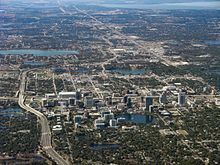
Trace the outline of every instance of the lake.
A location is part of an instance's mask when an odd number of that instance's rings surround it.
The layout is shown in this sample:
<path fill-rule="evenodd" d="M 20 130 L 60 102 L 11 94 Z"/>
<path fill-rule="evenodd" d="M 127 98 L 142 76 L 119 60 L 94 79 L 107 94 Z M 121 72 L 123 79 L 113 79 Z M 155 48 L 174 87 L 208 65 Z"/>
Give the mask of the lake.
<path fill-rule="evenodd" d="M 90 70 L 88 68 L 82 67 L 77 67 L 79 68 L 74 68 L 74 70 L 72 70 L 73 73 L 84 74 L 89 72 Z"/>
<path fill-rule="evenodd" d="M 212 1 L 208 1 L 210 2 L 198 2 L 180 3 L 167 3 L 149 4 L 133 4 L 135 3 L 127 4 L 107 4 L 109 3 L 96 4 L 96 5 L 105 7 L 118 8 L 125 8 L 148 9 L 168 9 L 172 10 L 181 9 L 209 9 L 220 10 L 220 2 Z"/>
<path fill-rule="evenodd" d="M 26 65 L 37 66 L 39 66 L 45 65 L 45 62 L 31 61 L 27 61 L 22 64 Z"/>
<path fill-rule="evenodd" d="M 21 55 L 30 54 L 36 56 L 48 56 L 65 55 L 70 55 L 75 54 L 73 55 L 79 54 L 79 52 L 74 50 L 46 50 L 30 49 L 21 49 L 15 50 L 17 49 L 13 49 L 11 50 L 0 50 L 0 55 Z"/>
<path fill-rule="evenodd" d="M 205 42 L 205 44 L 210 45 L 220 45 L 220 40 L 208 40 L 203 42 Z"/>
<path fill-rule="evenodd" d="M 153 123 L 155 119 L 154 118 L 154 117 L 150 115 L 140 114 L 132 114 L 128 113 L 126 114 L 122 114 L 116 115 L 117 120 L 119 118 L 124 118 L 126 122 L 130 122 L 138 124 L 146 124 Z"/>
<path fill-rule="evenodd" d="M 18 116 L 23 115 L 23 112 L 21 108 L 8 108 L 4 109 L 0 109 L 0 116 L 7 117 Z"/>

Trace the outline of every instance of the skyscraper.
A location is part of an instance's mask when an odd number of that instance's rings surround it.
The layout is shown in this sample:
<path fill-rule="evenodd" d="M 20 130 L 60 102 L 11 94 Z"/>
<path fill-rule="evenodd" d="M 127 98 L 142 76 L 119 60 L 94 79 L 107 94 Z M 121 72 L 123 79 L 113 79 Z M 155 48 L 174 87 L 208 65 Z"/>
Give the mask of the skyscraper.
<path fill-rule="evenodd" d="M 178 102 L 179 106 L 184 106 L 186 102 L 186 97 L 185 92 L 179 92 L 178 97 Z"/>
<path fill-rule="evenodd" d="M 153 105 L 153 97 L 151 96 L 147 96 L 146 99 L 146 105 L 145 103 L 146 107 L 146 110 L 149 111 L 149 106 L 152 105 Z"/>
<path fill-rule="evenodd" d="M 126 94 L 123 98 L 123 103 L 125 103 L 126 104 L 128 100 L 128 96 Z"/>
<path fill-rule="evenodd" d="M 85 107 L 88 108 L 92 108 L 92 107 L 94 103 L 93 97 L 91 96 L 86 96 L 84 102 Z"/>
<path fill-rule="evenodd" d="M 167 104 L 168 100 L 167 99 L 167 92 L 166 91 L 162 91 L 164 92 L 160 95 L 159 100 L 160 104 Z"/>
<path fill-rule="evenodd" d="M 131 108 L 132 107 L 132 103 L 131 98 L 128 98 L 127 105 L 128 108 Z"/>

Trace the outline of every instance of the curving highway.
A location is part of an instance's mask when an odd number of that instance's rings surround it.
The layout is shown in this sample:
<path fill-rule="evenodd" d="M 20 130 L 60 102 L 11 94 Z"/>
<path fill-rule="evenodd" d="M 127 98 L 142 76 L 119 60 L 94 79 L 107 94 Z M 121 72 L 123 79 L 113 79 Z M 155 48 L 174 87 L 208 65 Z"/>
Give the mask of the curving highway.
<path fill-rule="evenodd" d="M 40 143 L 42 147 L 43 151 L 45 151 L 48 156 L 59 165 L 68 165 L 69 163 L 65 160 L 52 148 L 51 141 L 51 134 L 49 124 L 47 118 L 40 112 L 32 108 L 24 103 L 25 98 L 24 95 L 25 88 L 26 84 L 26 80 L 27 72 L 29 71 L 24 71 L 22 74 L 20 87 L 19 100 L 18 102 L 20 107 L 36 115 L 39 119 L 39 121 L 41 125 L 41 138 Z"/>

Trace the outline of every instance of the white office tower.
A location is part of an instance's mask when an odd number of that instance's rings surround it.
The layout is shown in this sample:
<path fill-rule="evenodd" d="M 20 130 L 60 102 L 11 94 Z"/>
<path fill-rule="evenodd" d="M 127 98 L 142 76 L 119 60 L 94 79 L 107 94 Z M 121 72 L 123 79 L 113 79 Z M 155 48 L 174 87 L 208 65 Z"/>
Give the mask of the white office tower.
<path fill-rule="evenodd" d="M 161 104 L 167 104 L 168 103 L 167 96 L 167 92 L 165 91 L 163 91 L 159 98 L 160 105 Z"/>
<path fill-rule="evenodd" d="M 117 120 L 115 119 L 111 119 L 109 122 L 110 127 L 116 127 L 117 125 Z"/>
<path fill-rule="evenodd" d="M 66 120 L 69 121 L 70 120 L 70 116 L 69 112 L 66 116 Z"/>
<path fill-rule="evenodd" d="M 104 129 L 106 127 L 104 119 L 100 118 L 99 118 L 94 121 L 94 125 L 95 129 Z"/>
<path fill-rule="evenodd" d="M 186 102 L 186 96 L 185 92 L 179 92 L 178 97 L 178 102 L 179 106 L 184 106 Z"/>
<path fill-rule="evenodd" d="M 47 93 L 46 95 L 45 93 L 45 98 L 50 99 L 58 98 L 57 97 L 55 93 Z"/>

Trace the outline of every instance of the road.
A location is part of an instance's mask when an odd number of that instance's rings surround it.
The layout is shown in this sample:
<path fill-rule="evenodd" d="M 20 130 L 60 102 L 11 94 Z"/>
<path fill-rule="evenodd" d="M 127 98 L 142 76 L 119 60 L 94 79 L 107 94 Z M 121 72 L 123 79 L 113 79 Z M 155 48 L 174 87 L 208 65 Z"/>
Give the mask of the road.
<path fill-rule="evenodd" d="M 111 31 L 116 34 L 122 38 L 127 39 L 125 40 L 129 41 L 138 47 L 146 51 L 147 52 L 149 51 L 146 47 L 137 41 L 130 39 L 129 36 L 127 36 L 114 28 L 110 27 L 102 22 L 98 20 L 98 19 L 84 11 L 75 6 L 74 5 L 75 10 L 86 15 L 89 18 L 93 20 L 100 25 Z M 174 66 L 173 63 L 164 57 L 163 58 L 163 54 L 160 53 L 155 51 L 152 51 L 153 56 L 156 57 L 161 60 L 161 62 L 167 66 Z M 58 1 L 58 3 L 61 9 L 62 8 L 61 12 L 62 11 L 66 9 L 63 9 L 61 5 L 61 1 Z"/>
<path fill-rule="evenodd" d="M 24 103 L 25 99 L 24 92 L 25 92 L 26 80 L 26 76 L 28 71 L 26 71 L 22 73 L 20 88 L 19 99 L 18 104 L 19 102 L 19 106 L 25 110 L 34 114 L 39 118 L 39 121 L 41 125 L 41 138 L 40 143 L 42 147 L 43 151 L 45 151 L 47 155 L 59 165 L 68 165 L 69 163 L 60 156 L 53 148 L 51 144 L 51 134 L 49 124 L 47 118 L 40 112 L 32 108 Z"/>
<path fill-rule="evenodd" d="M 98 98 L 103 99 L 104 98 L 102 94 L 99 92 L 95 86 L 95 85 L 92 80 L 90 76 L 87 76 L 89 81 L 94 89 L 94 90 L 96 93 L 98 97 Z"/>
<path fill-rule="evenodd" d="M 53 82 L 54 92 L 57 96 L 57 90 L 55 81 L 55 77 L 54 72 L 52 78 Z"/>
<path fill-rule="evenodd" d="M 116 34 L 122 38 L 127 39 L 125 40 L 129 41 L 138 47 L 147 52 L 150 50 L 144 45 L 143 45 L 137 41 L 133 40 L 127 36 L 123 34 L 119 31 L 114 28 L 110 27 L 102 22 L 98 20 L 98 19 L 84 11 L 75 6 L 74 7 L 77 12 L 78 12 L 83 14 L 98 24 L 92 26 L 96 27 L 94 26 L 100 26 L 104 27 L 109 30 L 113 33 Z M 167 66 L 173 65 L 173 63 L 164 57 L 163 58 L 163 53 L 160 52 L 160 53 L 155 50 L 151 50 L 151 54 L 155 57 L 161 60 L 161 62 Z M 108 77 L 107 76 L 105 68 L 105 65 L 111 62 L 111 61 L 118 60 L 116 59 L 120 56 L 115 53 L 115 52 L 110 49 L 110 51 L 114 56 L 114 57 L 102 63 L 101 64 L 102 69 L 102 73 L 104 77 Z M 70 12 L 64 9 L 64 8 L 62 5 L 63 2 L 61 0 L 57 0 L 58 5 L 60 10 L 65 14 L 73 15 L 74 14 Z M 102 36 L 103 41 L 104 41 L 110 45 L 112 48 L 113 44 L 107 36 L 106 37 Z"/>

